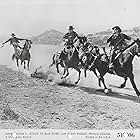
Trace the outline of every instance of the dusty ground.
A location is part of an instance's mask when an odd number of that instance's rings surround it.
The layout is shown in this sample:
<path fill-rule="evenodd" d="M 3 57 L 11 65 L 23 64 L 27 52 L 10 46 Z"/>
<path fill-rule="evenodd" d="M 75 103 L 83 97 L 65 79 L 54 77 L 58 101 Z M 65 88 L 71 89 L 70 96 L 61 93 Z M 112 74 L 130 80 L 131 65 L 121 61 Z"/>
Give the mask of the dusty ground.
<path fill-rule="evenodd" d="M 37 128 L 52 129 L 131 129 L 140 128 L 140 100 L 134 96 L 126 93 L 121 93 L 113 92 L 106 96 L 101 90 L 97 90 L 93 88 L 83 87 L 82 86 L 66 85 L 63 83 L 56 84 L 52 82 L 41 80 L 37 80 L 27 76 L 20 72 L 17 72 L 5 67 L 6 66 L 0 66 L 0 124 L 0 128 L 8 129 L 10 128 L 14 129 L 19 128 L 26 128 L 24 129 L 32 128 L 39 129 Z"/>

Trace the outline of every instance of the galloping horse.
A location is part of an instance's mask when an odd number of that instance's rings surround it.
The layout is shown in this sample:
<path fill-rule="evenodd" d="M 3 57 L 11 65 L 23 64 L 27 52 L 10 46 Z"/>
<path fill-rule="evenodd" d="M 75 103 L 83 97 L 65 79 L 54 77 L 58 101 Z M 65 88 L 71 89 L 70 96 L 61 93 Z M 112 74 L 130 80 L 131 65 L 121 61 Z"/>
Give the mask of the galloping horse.
<path fill-rule="evenodd" d="M 17 67 L 19 67 L 19 63 L 18 60 L 21 60 L 21 66 L 23 62 L 24 64 L 24 69 L 26 69 L 26 64 L 25 60 L 29 61 L 27 63 L 28 71 L 29 69 L 29 65 L 31 56 L 29 51 L 31 47 L 32 42 L 30 40 L 26 40 L 24 46 L 23 44 L 24 48 L 23 46 L 22 50 L 18 50 L 15 46 L 14 50 L 15 48 L 15 52 L 12 56 L 12 60 L 16 59 L 17 65 Z"/>
<path fill-rule="evenodd" d="M 53 56 L 52 61 L 53 61 L 51 65 L 50 64 L 49 68 L 53 66 L 54 64 L 56 66 L 57 72 L 58 74 L 59 72 L 59 66 L 60 64 L 63 68 L 65 66 L 63 65 L 61 60 L 60 57 L 61 51 L 57 51 Z"/>
<path fill-rule="evenodd" d="M 107 58 L 105 62 L 104 60 L 103 62 L 102 57 L 106 57 L 107 55 L 105 54 L 100 56 L 100 58 L 96 61 L 94 65 L 91 69 L 96 75 L 97 77 L 97 74 L 95 70 L 96 69 L 97 69 L 100 75 L 98 76 L 99 80 L 99 86 L 101 86 L 101 82 L 103 83 L 104 87 L 104 89 L 107 89 L 106 84 L 105 86 L 104 76 L 108 71 L 109 73 L 117 75 L 124 78 L 125 80 L 123 84 L 121 84 L 122 89 L 125 85 L 127 80 L 127 78 L 129 78 L 132 85 L 138 97 L 139 95 L 140 97 L 140 93 L 136 86 L 134 79 L 133 68 L 132 62 L 134 58 L 135 55 L 140 56 L 140 40 L 138 39 L 134 41 L 122 54 L 124 59 L 123 60 L 123 68 L 120 63 L 120 58 L 121 60 L 122 56 L 121 57 L 119 56 L 116 58 L 115 59 L 113 63 L 114 63 L 114 69 L 113 71 L 109 71 Z M 136 44 L 136 45 L 133 44 L 137 43 Z"/>
<path fill-rule="evenodd" d="M 83 38 L 79 37 L 74 46 L 73 51 L 72 49 L 72 53 L 70 56 L 69 51 L 68 53 L 66 49 L 65 49 L 61 52 L 59 51 L 54 54 L 52 60 L 53 58 L 53 63 L 48 67 L 50 67 L 54 65 L 56 65 L 57 73 L 59 73 L 59 65 L 64 68 L 64 72 L 62 77 L 61 78 L 61 79 L 66 78 L 69 74 L 68 68 L 73 68 L 77 71 L 78 71 L 79 74 L 78 79 L 75 83 L 75 84 L 79 84 L 78 83 L 80 79 L 80 75 L 81 73 L 80 68 L 81 68 L 79 64 L 79 49 L 78 47 L 83 43 L 81 43 Z M 60 55 L 62 56 L 60 59 Z"/>

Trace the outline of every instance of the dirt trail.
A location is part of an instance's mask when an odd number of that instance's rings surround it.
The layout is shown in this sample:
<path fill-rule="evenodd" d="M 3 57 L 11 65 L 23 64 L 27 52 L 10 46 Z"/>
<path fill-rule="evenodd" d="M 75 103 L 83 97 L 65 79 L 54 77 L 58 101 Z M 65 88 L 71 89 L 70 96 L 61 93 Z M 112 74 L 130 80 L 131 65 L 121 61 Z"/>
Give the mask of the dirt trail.
<path fill-rule="evenodd" d="M 17 72 L 5 67 L 6 66 L 0 66 L 0 118 L 0 128 L 10 128 L 14 129 L 19 128 L 24 128 L 26 129 L 31 128 L 56 129 L 131 129 L 140 128 L 140 100 L 136 99 L 136 97 L 128 94 L 119 93 L 115 92 L 108 95 L 106 95 L 100 90 L 95 89 L 71 85 L 57 84 L 47 81 L 46 83 L 44 80 L 37 80 L 27 76 L 20 72 Z"/>

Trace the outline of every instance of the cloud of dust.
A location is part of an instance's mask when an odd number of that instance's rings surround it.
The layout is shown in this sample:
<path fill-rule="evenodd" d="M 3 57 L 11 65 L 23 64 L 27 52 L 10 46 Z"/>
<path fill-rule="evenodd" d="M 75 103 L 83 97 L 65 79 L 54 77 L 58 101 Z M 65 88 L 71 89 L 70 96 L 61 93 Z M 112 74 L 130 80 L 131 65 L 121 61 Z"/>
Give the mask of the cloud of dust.
<path fill-rule="evenodd" d="M 69 75 L 67 78 L 63 79 L 61 79 L 62 74 L 64 69 L 60 66 L 59 65 L 60 73 L 59 75 L 56 71 L 56 67 L 54 66 L 49 69 L 49 65 L 53 62 L 52 61 L 53 54 L 59 50 L 61 50 L 61 46 L 44 45 L 38 44 L 33 44 L 31 50 L 30 49 L 31 55 L 31 57 L 30 70 L 24 70 L 22 65 L 19 69 L 18 69 L 16 65 L 16 62 L 11 59 L 14 52 L 13 47 L 9 46 L 9 44 L 8 44 L 3 47 L 5 48 L 0 48 L 0 65 L 4 65 L 13 70 L 22 72 L 24 74 L 29 77 L 33 74 L 37 68 L 37 73 L 35 77 L 47 80 L 57 84 L 67 86 L 74 85 L 77 80 L 78 76 L 78 72 L 73 69 L 70 68 L 69 71 Z M 78 84 L 78 86 L 84 86 L 92 88 L 99 88 L 98 84 L 98 80 L 94 74 L 90 71 L 87 72 L 87 76 L 85 79 L 83 71 L 81 69 L 81 79 Z M 119 77 L 114 77 L 113 75 L 108 75 L 104 77 L 107 85 L 109 84 L 120 85 L 120 82 L 122 82 L 122 79 L 119 79 Z M 140 78 L 138 73 L 140 68 L 138 64 L 139 64 L 139 60 L 135 60 L 134 67 L 135 68 L 137 68 L 136 70 L 134 69 L 134 72 L 136 76 L 137 74 L 136 81 L 139 86 L 139 82 L 138 82 Z M 130 82 L 126 82 L 128 83 L 127 86 L 130 87 Z"/>
<path fill-rule="evenodd" d="M 24 70 L 23 66 L 20 66 L 18 70 L 18 67 L 17 69 L 16 62 L 11 60 L 12 55 L 14 52 L 13 47 L 9 46 L 9 44 L 8 44 L 3 47 L 5 48 L 1 48 L 0 53 L 0 65 L 5 65 L 15 71 L 19 71 L 26 75 L 26 76 L 30 77 L 35 71 L 37 69 L 38 76 L 37 74 L 36 77 L 40 77 L 40 79 L 45 79 L 53 82 L 60 85 L 68 85 L 66 86 L 74 85 L 78 77 L 78 72 L 73 69 L 69 68 L 69 73 L 70 73 L 68 77 L 64 79 L 61 79 L 61 77 L 63 73 L 63 67 L 62 69 L 60 65 L 59 67 L 60 73 L 59 75 L 56 71 L 56 67 L 54 66 L 52 66 L 49 70 L 49 66 L 52 62 L 52 58 L 53 54 L 59 50 L 61 50 L 61 46 L 43 45 L 38 44 L 38 45 L 33 44 L 33 45 L 30 51 L 31 53 L 31 57 L 30 70 Z M 81 75 L 81 79 L 78 84 L 78 85 L 83 86 L 89 86 L 93 87 L 93 86 L 95 82 L 94 78 L 95 79 L 94 75 L 89 72 L 87 73 L 87 77 L 85 80 L 84 75 L 82 71 Z M 96 83 L 97 85 L 97 82 Z"/>

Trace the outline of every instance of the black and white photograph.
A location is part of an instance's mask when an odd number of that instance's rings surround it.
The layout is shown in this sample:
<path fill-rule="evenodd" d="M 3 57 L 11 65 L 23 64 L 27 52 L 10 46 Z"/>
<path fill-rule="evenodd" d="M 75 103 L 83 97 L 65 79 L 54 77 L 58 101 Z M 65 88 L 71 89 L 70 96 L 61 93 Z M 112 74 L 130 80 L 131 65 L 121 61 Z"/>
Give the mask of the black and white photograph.
<path fill-rule="evenodd" d="M 99 131 L 118 130 L 122 130 L 122 133 L 116 133 L 116 138 L 135 137 L 134 133 L 123 133 L 123 130 L 140 130 L 140 15 L 140 0 L 0 0 L 0 131 L 9 130 L 45 130 L 45 132 L 55 130 L 79 131 L 81 130 L 86 132 L 95 130 Z M 21 135 L 17 133 L 11 136 L 7 133 L 2 140 L 15 138 L 22 139 Z M 101 136 L 85 137 L 85 139 L 93 140 L 98 138 L 103 140 L 111 138 L 108 136 Z M 71 134 L 67 139 L 73 139 Z M 25 139 L 31 139 L 24 135 Z"/>

